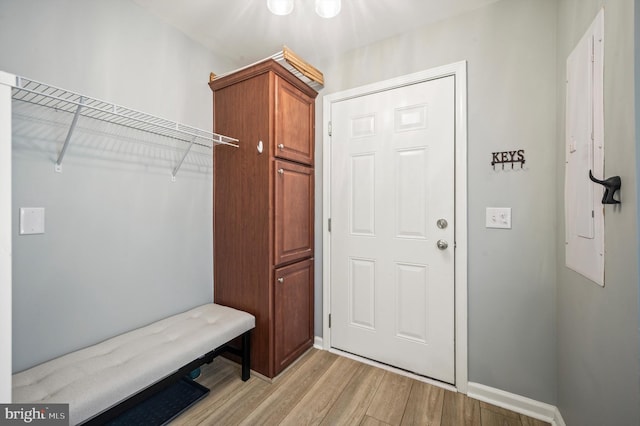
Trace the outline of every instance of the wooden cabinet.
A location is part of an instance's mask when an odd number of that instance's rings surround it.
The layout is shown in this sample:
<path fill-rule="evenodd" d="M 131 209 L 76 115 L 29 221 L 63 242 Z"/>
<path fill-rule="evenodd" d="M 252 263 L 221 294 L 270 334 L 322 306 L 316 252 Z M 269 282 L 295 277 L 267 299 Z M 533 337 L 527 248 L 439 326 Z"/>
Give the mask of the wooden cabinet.
<path fill-rule="evenodd" d="M 273 140 L 275 145 L 275 155 L 281 158 L 306 164 L 313 165 L 314 143 L 314 104 L 308 102 L 308 97 L 302 93 L 285 80 L 277 79 L 276 84 L 277 98 L 275 126 L 275 136 Z"/>
<path fill-rule="evenodd" d="M 274 264 L 278 265 L 313 256 L 314 232 L 313 234 L 314 216 L 313 206 L 314 184 L 313 169 L 286 161 L 276 160 L 275 192 L 275 237 Z"/>
<path fill-rule="evenodd" d="M 232 135 L 240 140 L 238 149 L 221 145 L 214 147 L 213 237 L 214 241 L 214 302 L 251 312 L 256 316 L 256 327 L 252 334 L 252 369 L 268 377 L 274 377 L 313 344 L 314 167 L 314 101 L 317 93 L 276 62 L 269 60 L 210 82 L 214 103 L 214 131 Z"/>
<path fill-rule="evenodd" d="M 307 259 L 275 270 L 275 333 L 275 361 L 276 371 L 280 371 L 307 350 L 313 342 L 313 285 L 313 259 Z"/>

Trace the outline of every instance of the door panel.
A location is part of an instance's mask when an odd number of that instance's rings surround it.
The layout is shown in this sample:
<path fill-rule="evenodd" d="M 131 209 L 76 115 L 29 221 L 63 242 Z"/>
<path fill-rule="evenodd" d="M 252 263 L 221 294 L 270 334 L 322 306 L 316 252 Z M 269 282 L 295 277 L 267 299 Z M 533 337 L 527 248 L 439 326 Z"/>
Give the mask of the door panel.
<path fill-rule="evenodd" d="M 314 115 L 313 100 L 302 93 L 284 80 L 276 78 L 277 89 L 276 94 L 276 109 L 274 149 L 275 156 L 313 166 L 314 150 L 313 142 L 314 138 Z"/>
<path fill-rule="evenodd" d="M 396 238 L 402 238 L 427 239 L 428 229 L 425 212 L 428 212 L 428 154 L 426 148 L 416 148 L 397 151 L 394 156 L 396 175 L 394 192 L 396 196 L 395 206 L 396 210 L 395 214 Z"/>
<path fill-rule="evenodd" d="M 396 312 L 396 336 L 404 338 L 428 345 L 428 298 L 427 289 L 429 288 L 428 277 L 428 269 L 425 265 L 396 264 L 396 286 L 395 290 Z"/>
<path fill-rule="evenodd" d="M 275 160 L 275 167 L 276 172 L 275 181 L 275 237 L 274 264 L 279 265 L 314 255 L 313 254 L 314 231 L 313 227 L 314 211 L 314 177 L 312 168 L 285 161 Z"/>
<path fill-rule="evenodd" d="M 332 104 L 331 175 L 331 310 L 332 318 L 331 343 L 333 347 L 450 383 L 454 383 L 454 178 L 455 128 L 454 77 L 450 76 L 350 99 Z M 448 226 L 441 228 L 436 225 L 439 219 L 446 219 Z M 449 247 L 438 247 L 438 240 L 446 242 Z"/>
<path fill-rule="evenodd" d="M 371 154 L 354 155 L 351 160 L 351 195 L 352 193 L 351 204 L 350 228 L 352 234 L 365 235 L 373 236 L 375 233 L 375 211 L 374 207 L 375 193 L 375 183 L 374 179 L 375 171 L 375 156 Z"/>
<path fill-rule="evenodd" d="M 375 329 L 375 280 L 375 262 L 367 259 L 357 259 L 351 258 L 350 263 L 349 298 L 349 321 L 351 325 L 367 328 L 372 330 Z"/>
<path fill-rule="evenodd" d="M 275 313 L 275 373 L 277 374 L 313 344 L 313 259 L 307 259 L 276 270 L 274 283 L 275 289 L 274 293 Z"/>

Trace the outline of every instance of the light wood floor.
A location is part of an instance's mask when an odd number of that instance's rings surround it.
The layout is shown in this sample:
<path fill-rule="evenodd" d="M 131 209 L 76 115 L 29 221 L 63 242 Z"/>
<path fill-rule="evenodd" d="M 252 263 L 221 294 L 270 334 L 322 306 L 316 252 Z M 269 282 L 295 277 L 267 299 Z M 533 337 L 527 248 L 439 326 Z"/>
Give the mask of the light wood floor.
<path fill-rule="evenodd" d="M 199 382 L 210 389 L 209 395 L 173 422 L 172 425 L 296 425 L 412 425 L 535 426 L 549 424 L 469 398 L 464 395 L 452 392 L 324 351 L 312 349 L 272 383 L 255 377 L 246 382 L 241 381 L 238 365 L 219 358 L 209 365 L 203 367 Z"/>

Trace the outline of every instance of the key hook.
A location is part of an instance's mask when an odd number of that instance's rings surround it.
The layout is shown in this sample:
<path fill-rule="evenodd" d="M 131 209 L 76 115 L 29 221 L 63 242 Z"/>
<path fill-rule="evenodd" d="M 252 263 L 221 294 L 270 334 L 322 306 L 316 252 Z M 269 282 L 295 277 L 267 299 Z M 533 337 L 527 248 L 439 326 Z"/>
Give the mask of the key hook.
<path fill-rule="evenodd" d="M 591 170 L 589 170 L 589 176 L 590 180 L 596 183 L 603 185 L 605 189 L 602 200 L 602 204 L 620 204 L 621 202 L 613 197 L 616 191 L 620 190 L 621 186 L 621 180 L 620 176 L 613 176 L 609 178 L 602 181 L 594 177 Z"/>

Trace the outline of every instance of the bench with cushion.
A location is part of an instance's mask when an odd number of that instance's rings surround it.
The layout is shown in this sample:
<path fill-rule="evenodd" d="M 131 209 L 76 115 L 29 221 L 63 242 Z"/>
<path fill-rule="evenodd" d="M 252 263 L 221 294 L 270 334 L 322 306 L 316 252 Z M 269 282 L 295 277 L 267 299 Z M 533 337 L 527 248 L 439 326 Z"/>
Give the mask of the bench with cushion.
<path fill-rule="evenodd" d="M 214 357 L 226 350 L 231 350 L 242 357 L 242 380 L 248 380 L 250 372 L 249 332 L 256 325 L 254 316 L 242 311 L 215 304 L 207 304 L 117 336 L 92 346 L 65 355 L 13 375 L 13 403 L 69 403 L 70 425 L 84 422 L 100 424 L 124 411 L 139 400 L 164 388 L 203 364 L 211 362 Z M 227 344 L 242 335 L 242 349 L 232 348 Z"/>

